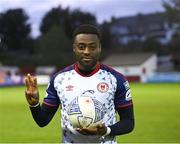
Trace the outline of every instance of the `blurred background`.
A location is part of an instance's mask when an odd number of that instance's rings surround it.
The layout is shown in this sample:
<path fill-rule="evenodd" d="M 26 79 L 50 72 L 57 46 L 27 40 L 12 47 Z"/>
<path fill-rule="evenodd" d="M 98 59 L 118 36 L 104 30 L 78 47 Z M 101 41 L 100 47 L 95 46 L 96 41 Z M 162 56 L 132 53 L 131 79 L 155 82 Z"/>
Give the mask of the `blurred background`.
<path fill-rule="evenodd" d="M 180 129 L 180 30 L 180 0 L 80 0 L 0 0 L 0 143 L 9 143 L 13 142 L 20 143 L 60 143 L 62 138 L 61 133 L 59 116 L 60 110 L 58 110 L 51 123 L 43 129 L 38 127 L 33 120 L 27 103 L 24 94 L 25 87 L 23 83 L 24 76 L 29 73 L 37 76 L 39 86 L 40 102 L 42 102 L 46 92 L 46 87 L 49 80 L 52 75 L 63 68 L 75 62 L 72 47 L 72 32 L 79 24 L 94 24 L 100 28 L 102 35 L 102 50 L 101 62 L 106 64 L 112 67 L 126 76 L 130 83 L 134 106 L 135 116 L 135 128 L 133 132 L 127 135 L 122 135 L 117 138 L 117 142 L 124 143 L 180 143 L 180 139 L 179 135 Z"/>
<path fill-rule="evenodd" d="M 82 0 L 66 0 L 68 1 L 54 0 L 51 1 L 47 0 L 42 1 L 26 0 L 1 0 L 0 3 L 0 85 L 22 84 L 22 77 L 29 72 L 40 76 L 37 81 L 46 83 L 49 79 L 47 76 L 51 75 L 68 65 L 74 63 L 74 56 L 72 50 L 72 32 L 78 25 L 86 23 L 97 25 L 101 29 L 102 35 L 101 39 L 103 51 L 101 61 L 113 67 L 125 75 L 129 81 L 154 82 L 155 81 L 180 81 L 180 2 L 177 0 L 116 0 L 109 1 L 101 0 L 94 0 L 90 1 Z"/>

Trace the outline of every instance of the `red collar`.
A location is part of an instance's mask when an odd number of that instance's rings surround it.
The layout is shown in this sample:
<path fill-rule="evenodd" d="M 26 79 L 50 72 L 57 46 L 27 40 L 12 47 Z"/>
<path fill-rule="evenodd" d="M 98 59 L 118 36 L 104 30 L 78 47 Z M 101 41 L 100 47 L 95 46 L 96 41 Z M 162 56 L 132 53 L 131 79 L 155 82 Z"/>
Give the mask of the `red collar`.
<path fill-rule="evenodd" d="M 94 74 L 99 71 L 100 67 L 100 64 L 98 63 L 95 68 L 95 69 L 91 71 L 93 72 L 91 72 L 87 75 L 82 74 L 79 70 L 78 68 L 78 64 L 76 63 L 75 62 L 74 67 L 75 71 L 80 75 L 84 77 L 89 77 L 93 75 Z"/>

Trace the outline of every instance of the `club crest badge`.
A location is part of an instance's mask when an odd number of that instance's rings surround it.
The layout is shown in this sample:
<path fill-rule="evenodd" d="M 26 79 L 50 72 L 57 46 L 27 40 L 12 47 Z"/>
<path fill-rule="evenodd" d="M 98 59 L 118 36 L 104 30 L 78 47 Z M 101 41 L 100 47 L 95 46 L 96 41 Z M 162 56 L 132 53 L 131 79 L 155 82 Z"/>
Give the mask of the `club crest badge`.
<path fill-rule="evenodd" d="M 109 87 L 107 83 L 103 82 L 102 82 L 98 84 L 97 87 L 98 91 L 102 93 L 104 93 L 108 91 Z"/>

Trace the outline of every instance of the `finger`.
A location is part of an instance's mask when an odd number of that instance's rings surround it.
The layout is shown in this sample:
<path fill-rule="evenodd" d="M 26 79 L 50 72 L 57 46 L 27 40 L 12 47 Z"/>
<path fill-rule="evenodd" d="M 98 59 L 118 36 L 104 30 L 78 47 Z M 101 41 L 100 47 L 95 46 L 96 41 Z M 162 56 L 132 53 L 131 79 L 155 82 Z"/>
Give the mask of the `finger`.
<path fill-rule="evenodd" d="M 30 72 L 29 74 L 28 72 L 27 77 L 29 77 L 30 79 L 31 75 Z"/>
<path fill-rule="evenodd" d="M 39 100 L 39 99 L 32 97 L 31 93 L 30 95 L 27 91 L 24 92 L 27 94 L 25 94 L 27 102 L 30 103 L 28 104 L 32 106 L 38 104 Z"/>
<path fill-rule="evenodd" d="M 25 95 L 28 102 L 32 101 L 31 100 L 31 97 L 29 91 L 25 91 Z"/>
<path fill-rule="evenodd" d="M 76 128 L 76 130 L 80 133 L 84 135 L 88 135 L 86 132 L 79 128 Z"/>
<path fill-rule="evenodd" d="M 30 74 L 28 73 L 25 78 L 25 82 L 29 91 L 30 88 Z"/>
<path fill-rule="evenodd" d="M 31 100 L 39 100 L 39 96 L 38 91 L 34 91 L 34 92 L 26 90 L 25 93 L 26 97 L 27 97 Z"/>
<path fill-rule="evenodd" d="M 29 82 L 29 91 L 33 92 L 34 91 L 33 84 L 34 86 L 33 82 L 34 84 L 33 80 L 33 76 L 32 76 L 28 73 L 27 77 Z"/>
<path fill-rule="evenodd" d="M 37 78 L 35 77 L 31 78 L 33 79 L 33 91 L 35 91 L 36 92 L 38 88 L 37 85 Z"/>
<path fill-rule="evenodd" d="M 27 100 L 34 101 L 39 101 L 39 97 L 38 93 L 33 93 L 29 91 L 25 91 L 25 93 Z"/>
<path fill-rule="evenodd" d="M 26 90 L 25 93 L 26 97 L 28 97 L 28 99 L 32 99 L 30 98 L 33 97 L 33 94 L 29 91 Z"/>
<path fill-rule="evenodd" d="M 106 133 L 107 129 L 107 127 L 103 124 L 99 124 L 97 127 L 97 133 L 100 135 L 104 135 Z"/>
<path fill-rule="evenodd" d="M 97 127 L 98 128 L 102 128 L 104 126 L 102 124 L 98 124 Z"/>
<path fill-rule="evenodd" d="M 32 80 L 31 79 L 31 75 L 28 73 L 26 77 L 27 77 L 28 81 Z"/>
<path fill-rule="evenodd" d="M 30 86 L 30 90 L 32 91 L 32 83 L 33 85 L 32 81 L 32 77 L 29 73 L 28 75 L 28 78 Z"/>
<path fill-rule="evenodd" d="M 24 77 L 26 78 L 24 79 L 27 90 L 28 92 L 30 89 L 30 83 L 28 77 Z"/>
<path fill-rule="evenodd" d="M 97 127 L 98 130 L 104 129 L 105 127 L 105 125 L 103 124 L 98 124 Z"/>
<path fill-rule="evenodd" d="M 88 134 L 96 134 L 97 132 L 97 128 L 90 128 L 86 129 L 88 128 L 83 128 L 82 131 Z"/>
<path fill-rule="evenodd" d="M 82 130 L 79 128 L 75 128 L 76 131 L 80 132 Z"/>

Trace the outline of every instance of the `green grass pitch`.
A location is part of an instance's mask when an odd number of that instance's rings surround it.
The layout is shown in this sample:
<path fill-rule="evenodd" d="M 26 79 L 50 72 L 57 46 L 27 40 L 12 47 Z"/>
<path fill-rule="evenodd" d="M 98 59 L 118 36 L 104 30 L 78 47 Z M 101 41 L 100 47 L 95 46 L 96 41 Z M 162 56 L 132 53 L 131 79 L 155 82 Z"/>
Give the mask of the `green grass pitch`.
<path fill-rule="evenodd" d="M 157 143 L 161 142 L 165 143 L 180 142 L 180 83 L 172 84 L 147 84 L 131 83 L 131 87 L 133 98 L 135 113 L 135 128 L 132 133 L 120 136 L 117 137 L 117 141 L 121 143 L 134 143 L 132 142 L 141 143 L 150 143 L 148 142 Z M 28 107 L 27 103 L 25 99 L 24 92 L 25 87 L 21 86 L 22 87 L 12 87 L 0 88 L 0 143 L 6 143 L 10 142 L 23 143 L 27 142 L 30 143 L 37 143 L 35 142 L 44 143 L 60 143 L 61 141 L 60 112 L 60 110 L 58 111 L 53 119 L 49 125 L 43 128 L 38 127 L 33 120 Z M 40 86 L 39 89 L 41 97 L 41 102 L 45 94 L 46 86 Z"/>

